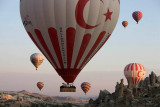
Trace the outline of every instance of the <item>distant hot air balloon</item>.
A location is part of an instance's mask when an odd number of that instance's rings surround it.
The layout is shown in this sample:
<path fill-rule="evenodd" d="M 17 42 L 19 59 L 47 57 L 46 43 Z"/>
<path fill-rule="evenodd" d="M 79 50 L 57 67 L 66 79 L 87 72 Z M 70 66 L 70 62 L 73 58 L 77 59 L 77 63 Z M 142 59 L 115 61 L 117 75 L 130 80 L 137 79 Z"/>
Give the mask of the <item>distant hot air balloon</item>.
<path fill-rule="evenodd" d="M 91 86 L 91 84 L 87 82 L 83 82 L 81 85 L 81 89 L 83 90 L 85 94 L 90 90 Z"/>
<path fill-rule="evenodd" d="M 142 12 L 138 11 L 134 11 L 136 12 L 133 12 L 132 16 L 133 18 L 137 23 L 138 25 L 138 23 L 141 19 L 143 15 Z"/>
<path fill-rule="evenodd" d="M 145 75 L 145 69 L 143 65 L 136 63 L 131 63 L 127 65 L 124 70 L 124 74 L 125 76 L 129 83 L 130 82 L 135 88 L 137 86 L 140 81 L 144 79 Z"/>
<path fill-rule="evenodd" d="M 38 81 L 37 86 L 40 90 L 44 87 L 44 83 L 43 82 L 39 82 Z"/>
<path fill-rule="evenodd" d="M 31 55 L 30 58 L 30 59 L 32 63 L 36 68 L 36 71 L 37 69 L 41 63 L 42 63 L 44 59 L 43 55 L 42 55 L 38 53 L 35 53 Z"/>
<path fill-rule="evenodd" d="M 128 26 L 128 21 L 123 21 L 122 24 L 125 28 Z"/>
<path fill-rule="evenodd" d="M 99 50 L 109 38 L 113 31 L 116 26 L 119 15 L 120 7 L 120 0 L 22 0 L 20 3 L 20 7 L 21 17 L 23 24 L 28 34 L 32 40 L 39 49 L 48 60 L 58 73 L 63 79 L 67 83 L 73 83 L 77 76 L 84 67 L 90 60 Z"/>

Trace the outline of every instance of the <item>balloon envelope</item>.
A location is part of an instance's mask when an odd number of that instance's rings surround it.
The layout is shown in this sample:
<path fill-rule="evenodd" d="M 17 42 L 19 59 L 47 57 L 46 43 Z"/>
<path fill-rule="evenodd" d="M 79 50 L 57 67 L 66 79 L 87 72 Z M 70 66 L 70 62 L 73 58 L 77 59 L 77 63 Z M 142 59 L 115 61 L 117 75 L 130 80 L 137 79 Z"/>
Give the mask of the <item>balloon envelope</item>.
<path fill-rule="evenodd" d="M 133 18 L 137 23 L 138 25 L 138 23 L 141 19 L 143 15 L 142 12 L 138 11 L 134 11 L 136 12 L 133 12 L 132 16 Z"/>
<path fill-rule="evenodd" d="M 38 81 L 37 86 L 40 90 L 44 87 L 44 83 L 43 82 L 39 82 Z"/>
<path fill-rule="evenodd" d="M 36 68 L 37 69 L 43 61 L 44 59 L 43 55 L 42 55 L 38 53 L 35 53 L 31 55 L 30 58 L 30 59 L 32 63 Z"/>
<path fill-rule="evenodd" d="M 24 26 L 28 34 L 32 40 L 35 44 L 48 60 L 65 82 L 69 83 L 73 83 L 75 79 L 80 72 L 84 67 L 97 52 L 104 44 L 108 39 L 112 33 L 116 25 L 119 16 L 120 6 L 120 0 L 21 0 L 20 5 L 21 18 Z"/>
<path fill-rule="evenodd" d="M 140 64 L 136 63 L 131 63 L 127 65 L 124 70 L 124 74 L 127 80 L 133 82 L 131 83 L 135 86 L 138 85 L 139 82 L 144 79 L 146 71 L 145 70 L 144 66 Z"/>
<path fill-rule="evenodd" d="M 123 21 L 122 24 L 125 28 L 128 26 L 128 21 Z"/>
<path fill-rule="evenodd" d="M 83 82 L 81 85 L 81 89 L 83 90 L 85 94 L 90 90 L 91 86 L 91 84 L 87 82 Z"/>

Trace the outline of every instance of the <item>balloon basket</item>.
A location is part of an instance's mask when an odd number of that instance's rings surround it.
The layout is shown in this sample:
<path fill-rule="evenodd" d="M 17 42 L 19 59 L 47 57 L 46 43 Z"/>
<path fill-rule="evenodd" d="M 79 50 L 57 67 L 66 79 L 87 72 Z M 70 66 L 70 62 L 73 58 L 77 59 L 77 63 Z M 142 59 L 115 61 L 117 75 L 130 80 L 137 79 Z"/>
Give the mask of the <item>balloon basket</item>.
<path fill-rule="evenodd" d="M 67 85 L 64 86 L 63 84 L 60 88 L 60 92 L 76 92 L 76 87 L 72 85 L 73 86 Z"/>

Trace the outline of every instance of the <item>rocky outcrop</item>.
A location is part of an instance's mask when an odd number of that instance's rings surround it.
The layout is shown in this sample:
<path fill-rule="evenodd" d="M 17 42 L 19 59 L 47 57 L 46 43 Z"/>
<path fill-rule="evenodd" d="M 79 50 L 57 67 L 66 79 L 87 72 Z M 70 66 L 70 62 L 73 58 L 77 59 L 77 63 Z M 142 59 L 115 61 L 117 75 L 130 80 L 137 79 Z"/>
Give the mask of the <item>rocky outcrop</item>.
<path fill-rule="evenodd" d="M 160 84 L 160 76 L 158 76 L 156 80 L 158 81 L 156 82 Z"/>
<path fill-rule="evenodd" d="M 132 85 L 130 85 L 129 80 L 127 86 L 124 85 L 123 79 L 122 78 L 120 82 L 121 83 L 117 82 L 115 88 L 115 92 L 111 93 L 110 93 L 106 90 L 101 90 L 99 94 L 99 96 L 95 101 L 91 99 L 89 104 L 86 104 L 86 107 L 136 107 L 143 106 L 141 107 L 147 106 L 151 107 L 155 106 L 156 107 L 160 107 L 160 76 L 156 76 L 156 74 L 152 71 L 150 75 L 144 79 L 145 80 L 140 81 L 139 85 L 136 87 L 132 87 Z"/>
<path fill-rule="evenodd" d="M 155 73 L 152 71 L 150 75 L 149 74 L 150 80 L 150 85 L 152 85 L 153 86 L 156 82 L 157 77 Z"/>

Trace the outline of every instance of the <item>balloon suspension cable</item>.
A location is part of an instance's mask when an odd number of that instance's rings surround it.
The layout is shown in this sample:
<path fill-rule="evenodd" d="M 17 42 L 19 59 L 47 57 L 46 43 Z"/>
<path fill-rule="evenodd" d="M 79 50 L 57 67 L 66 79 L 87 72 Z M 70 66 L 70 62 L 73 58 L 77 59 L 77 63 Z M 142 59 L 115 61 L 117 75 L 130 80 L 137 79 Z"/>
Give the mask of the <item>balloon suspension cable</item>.
<path fill-rule="evenodd" d="M 36 66 L 36 70 L 37 72 L 37 68 Z"/>

